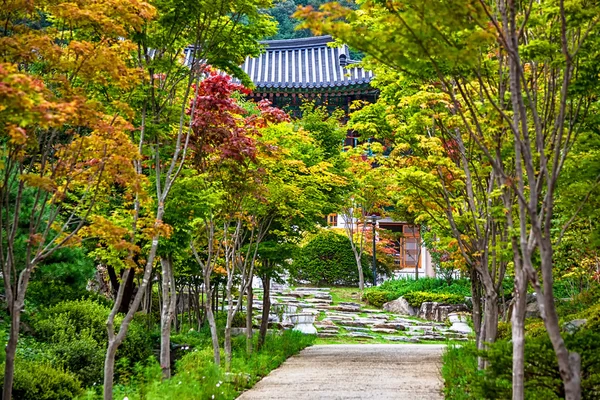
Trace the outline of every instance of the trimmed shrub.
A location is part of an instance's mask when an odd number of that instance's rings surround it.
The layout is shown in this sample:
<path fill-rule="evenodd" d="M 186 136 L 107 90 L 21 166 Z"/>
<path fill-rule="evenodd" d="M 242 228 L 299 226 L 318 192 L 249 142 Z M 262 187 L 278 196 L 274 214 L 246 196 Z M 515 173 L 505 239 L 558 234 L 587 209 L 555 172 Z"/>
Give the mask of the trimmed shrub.
<path fill-rule="evenodd" d="M 376 288 L 372 288 L 372 289 L 365 292 L 363 296 L 363 300 L 375 307 L 382 307 L 384 303 L 388 302 L 390 296 L 393 296 L 393 293 L 385 290 L 381 290 Z"/>
<path fill-rule="evenodd" d="M 47 362 L 37 362 L 22 360 L 17 360 L 16 364 L 13 388 L 13 398 L 20 400 L 58 400 L 71 399 L 76 397 L 82 393 L 81 385 L 78 379 L 73 374 L 53 367 Z M 4 383 L 0 381 L 0 391 Z M 4 365 L 0 365 L 0 369 L 4 370 Z"/>
<path fill-rule="evenodd" d="M 305 246 L 299 249 L 298 255 L 290 267 L 290 276 L 297 281 L 304 281 L 314 285 L 323 286 L 356 286 L 359 281 L 358 270 L 349 239 L 345 236 L 329 230 L 323 230 L 312 238 Z M 368 259 L 364 255 L 363 266 L 365 281 L 369 280 L 371 276 L 368 266 Z"/>
<path fill-rule="evenodd" d="M 427 302 L 435 302 L 447 304 L 459 304 L 464 303 L 464 296 L 451 294 L 440 293 L 436 293 L 422 292 L 419 291 L 407 293 L 403 296 L 411 306 L 416 307 L 420 307 L 422 303 Z"/>

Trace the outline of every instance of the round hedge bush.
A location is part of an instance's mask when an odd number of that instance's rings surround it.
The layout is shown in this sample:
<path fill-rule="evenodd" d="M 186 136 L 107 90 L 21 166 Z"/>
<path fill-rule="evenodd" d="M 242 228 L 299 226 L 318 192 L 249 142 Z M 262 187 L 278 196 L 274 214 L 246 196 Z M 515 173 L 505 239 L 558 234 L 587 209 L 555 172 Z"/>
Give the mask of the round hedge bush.
<path fill-rule="evenodd" d="M 290 275 L 295 281 L 308 283 L 321 286 L 356 286 L 359 281 L 358 271 L 350 240 L 345 236 L 329 230 L 323 230 L 312 238 L 305 246 L 299 249 L 298 254 L 290 268 Z M 368 259 L 364 255 L 363 260 L 363 267 L 365 282 L 371 278 Z"/>

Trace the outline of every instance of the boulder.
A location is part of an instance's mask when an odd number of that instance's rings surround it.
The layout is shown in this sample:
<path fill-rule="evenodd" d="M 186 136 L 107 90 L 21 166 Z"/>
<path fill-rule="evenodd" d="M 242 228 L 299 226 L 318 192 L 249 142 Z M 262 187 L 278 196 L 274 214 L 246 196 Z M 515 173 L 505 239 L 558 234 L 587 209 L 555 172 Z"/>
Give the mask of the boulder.
<path fill-rule="evenodd" d="M 572 334 L 576 332 L 579 328 L 587 323 L 587 319 L 576 319 L 566 323 L 563 325 L 563 329 L 570 334 Z"/>
<path fill-rule="evenodd" d="M 384 310 L 393 313 L 403 315 L 408 315 L 413 316 L 417 315 L 418 311 L 415 307 L 410 306 L 407 300 L 402 297 L 384 304 L 383 307 Z"/>
<path fill-rule="evenodd" d="M 541 318 L 541 315 L 539 307 L 538 302 L 534 300 L 533 302 L 528 302 L 526 310 L 525 318 Z"/>
<path fill-rule="evenodd" d="M 464 312 L 468 311 L 468 310 L 465 304 L 446 304 L 434 302 L 423 302 L 418 314 L 420 318 L 426 319 L 432 321 L 441 322 L 445 321 L 450 313 L 460 312 Z"/>

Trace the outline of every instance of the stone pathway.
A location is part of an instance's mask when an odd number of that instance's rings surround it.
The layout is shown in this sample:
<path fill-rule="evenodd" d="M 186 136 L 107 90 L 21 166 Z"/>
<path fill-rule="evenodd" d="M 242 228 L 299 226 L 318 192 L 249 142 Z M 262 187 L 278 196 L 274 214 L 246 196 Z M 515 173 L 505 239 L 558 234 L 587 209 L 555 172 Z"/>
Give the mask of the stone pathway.
<path fill-rule="evenodd" d="M 443 386 L 439 372 L 444 345 L 406 344 L 402 345 L 372 344 L 360 345 L 330 345 L 312 346 L 286 361 L 281 367 L 273 371 L 259 382 L 250 390 L 242 394 L 238 399 L 242 400 L 329 399 L 387 399 L 428 400 L 443 399 L 441 392 Z"/>
<path fill-rule="evenodd" d="M 371 341 L 406 342 L 415 343 L 431 341 L 445 341 L 449 339 L 456 341 L 468 341 L 468 334 L 455 327 L 459 325 L 448 326 L 444 323 L 407 318 L 376 309 L 363 308 L 359 303 L 349 302 L 341 302 L 334 304 L 329 288 L 297 288 L 293 290 L 281 290 L 273 292 L 271 297 L 272 311 L 270 318 L 272 325 L 287 329 L 292 328 L 308 334 L 316 334 L 322 338 L 334 338 L 348 337 L 367 342 Z M 257 298 L 256 318 L 260 318 L 260 302 Z"/>

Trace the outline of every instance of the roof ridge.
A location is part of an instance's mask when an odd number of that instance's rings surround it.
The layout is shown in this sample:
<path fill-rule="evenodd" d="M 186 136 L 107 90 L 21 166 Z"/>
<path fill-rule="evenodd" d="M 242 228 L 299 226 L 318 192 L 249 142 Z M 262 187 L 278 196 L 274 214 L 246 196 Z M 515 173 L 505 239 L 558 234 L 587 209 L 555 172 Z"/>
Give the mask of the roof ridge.
<path fill-rule="evenodd" d="M 268 40 L 262 41 L 259 43 L 266 45 L 268 50 L 276 50 L 289 48 L 293 48 L 297 49 L 301 48 L 310 47 L 325 46 L 329 43 L 334 42 L 333 36 L 328 35 L 324 35 L 322 36 L 318 36 L 302 38 L 286 39 Z"/>

